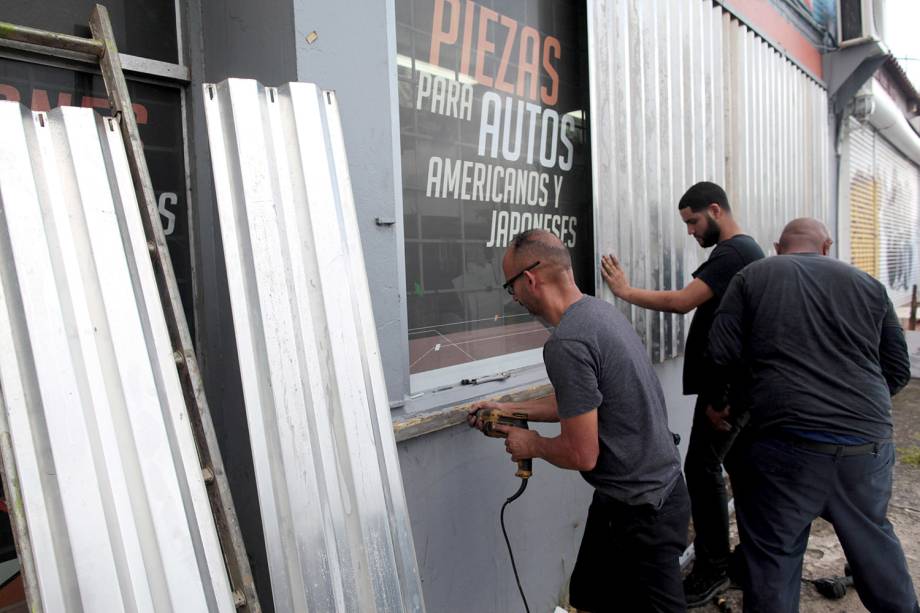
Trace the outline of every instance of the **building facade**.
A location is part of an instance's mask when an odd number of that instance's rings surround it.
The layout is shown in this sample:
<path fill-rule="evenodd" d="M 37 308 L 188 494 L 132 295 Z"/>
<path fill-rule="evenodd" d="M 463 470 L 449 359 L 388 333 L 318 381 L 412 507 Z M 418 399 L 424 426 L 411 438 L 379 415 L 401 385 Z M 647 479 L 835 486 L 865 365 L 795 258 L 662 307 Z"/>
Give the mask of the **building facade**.
<path fill-rule="evenodd" d="M 385 0 L 150 1 L 106 0 L 124 59 L 162 218 L 199 356 L 213 418 L 263 606 L 271 611 L 269 583 L 205 137 L 202 85 L 230 77 L 253 78 L 267 85 L 306 80 L 337 92 L 383 363 L 428 611 L 507 611 L 518 607 L 518 595 L 499 531 L 498 509 L 517 484 L 502 445 L 463 426 L 463 407 L 478 398 L 544 394 L 548 389 L 539 349 L 550 332 L 502 292 L 501 256 L 511 236 L 527 228 L 545 227 L 558 235 L 572 251 L 580 289 L 612 301 L 597 272 L 601 254 L 618 254 L 635 286 L 679 290 L 706 255 L 686 234 L 675 207 L 682 192 L 697 180 L 723 183 L 742 226 L 769 252 L 784 223 L 797 216 L 814 216 L 847 233 L 845 255 L 885 279 L 897 298 L 916 275 L 916 212 L 907 228 L 890 228 L 886 221 L 917 197 L 917 168 L 883 136 L 848 124 L 849 166 L 838 163 L 839 125 L 830 103 L 821 52 L 828 47 L 833 1 L 593 0 Z M 531 607 L 542 611 L 563 603 L 592 490 L 575 473 L 537 462 L 532 485 L 507 513 L 509 532 Z M 0 47 L 0 98 L 19 101 L 37 110 L 68 104 L 105 108 L 101 78 L 80 58 L 47 61 L 16 45 Z M 673 431 L 688 434 L 693 398 L 681 395 L 682 351 L 689 319 L 621 305 L 647 346 L 665 391 Z M 0 20 L 83 36 L 92 1 L 11 1 L 0 8 Z M 884 188 L 877 160 L 898 168 L 898 180 Z M 868 255 L 864 236 L 874 237 L 877 252 Z M 838 218 L 838 190 L 848 204 Z M 461 380 L 493 378 L 478 386 Z"/>

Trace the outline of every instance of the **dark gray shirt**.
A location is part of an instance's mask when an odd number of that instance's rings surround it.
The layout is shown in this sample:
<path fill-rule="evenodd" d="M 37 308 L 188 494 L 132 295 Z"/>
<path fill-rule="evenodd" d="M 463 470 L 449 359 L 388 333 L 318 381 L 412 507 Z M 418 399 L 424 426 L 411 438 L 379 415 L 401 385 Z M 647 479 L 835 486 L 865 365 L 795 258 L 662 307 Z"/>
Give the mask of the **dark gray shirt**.
<path fill-rule="evenodd" d="M 736 275 L 721 302 L 710 335 L 710 355 L 716 364 L 734 370 L 736 379 L 746 379 L 752 426 L 763 431 L 782 429 L 866 438 L 879 441 L 892 438 L 891 399 L 910 379 L 909 359 L 904 335 L 884 286 L 869 275 L 847 264 L 816 254 L 796 254 L 773 257 L 755 262 Z"/>
<path fill-rule="evenodd" d="M 663 394 L 644 345 L 623 315 L 611 304 L 593 297 L 586 296 L 568 308 L 543 350 L 544 360 L 549 378 L 555 390 L 560 418 L 570 418 L 596 409 L 598 418 L 599 456 L 595 468 L 581 475 L 598 490 L 616 500 L 629 504 L 650 504 L 659 508 L 673 488 L 680 474 L 680 459 L 667 423 L 667 412 Z"/>

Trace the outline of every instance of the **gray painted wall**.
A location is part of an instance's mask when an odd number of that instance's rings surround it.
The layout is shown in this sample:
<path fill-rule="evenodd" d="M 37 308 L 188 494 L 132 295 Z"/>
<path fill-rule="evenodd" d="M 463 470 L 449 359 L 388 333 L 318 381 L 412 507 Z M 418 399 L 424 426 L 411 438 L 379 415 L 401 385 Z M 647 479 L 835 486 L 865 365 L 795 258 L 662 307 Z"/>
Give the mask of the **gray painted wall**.
<path fill-rule="evenodd" d="M 408 334 L 405 316 L 405 285 L 399 132 L 396 84 L 395 0 L 351 0 L 346 11 L 342 4 L 323 0 L 297 0 L 293 3 L 298 80 L 317 83 L 322 88 L 335 90 L 340 107 L 351 178 L 390 402 L 401 402 L 408 391 Z M 377 217 L 397 221 L 393 226 L 379 226 L 374 222 Z M 315 31 L 317 37 L 312 44 L 307 42 L 307 36 Z"/>
<path fill-rule="evenodd" d="M 205 78 L 212 83 L 231 77 L 257 79 L 266 85 L 279 85 L 296 79 L 293 8 L 291 0 L 262 0 L 255 2 L 248 0 L 222 0 L 218 2 L 209 2 L 205 0 L 202 4 L 202 20 L 205 51 Z"/>

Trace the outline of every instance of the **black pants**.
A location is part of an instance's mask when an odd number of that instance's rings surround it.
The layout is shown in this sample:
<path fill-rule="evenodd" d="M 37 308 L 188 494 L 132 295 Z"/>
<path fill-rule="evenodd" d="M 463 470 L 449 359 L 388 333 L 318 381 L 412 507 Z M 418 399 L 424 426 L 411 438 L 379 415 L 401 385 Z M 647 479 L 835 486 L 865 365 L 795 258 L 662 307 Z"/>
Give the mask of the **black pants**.
<path fill-rule="evenodd" d="M 659 509 L 646 505 L 625 505 L 596 492 L 589 510 L 583 538 L 570 584 L 570 604 L 580 611 L 596 613 L 618 611 L 627 613 L 662 612 L 685 612 L 686 608 L 679 567 L 679 557 L 685 547 L 689 517 L 688 498 L 683 478 L 679 478 L 670 495 Z"/>
<path fill-rule="evenodd" d="M 745 452 L 746 460 L 742 476 L 747 486 L 735 497 L 747 571 L 744 581 L 744 612 L 790 613 L 798 611 L 803 558 L 812 521 L 820 516 L 832 524 L 852 570 L 855 587 L 863 604 L 872 613 L 920 613 L 917 600 L 902 548 L 886 516 L 891 493 L 894 452 L 892 443 L 882 443 L 874 451 L 848 456 L 812 451 L 784 440 L 767 438 L 754 441 Z"/>
<path fill-rule="evenodd" d="M 728 499 L 722 467 L 740 429 L 737 425 L 729 432 L 721 432 L 715 429 L 705 413 L 707 402 L 698 396 L 694 412 L 694 416 L 685 463 L 685 472 L 695 534 L 694 547 L 696 563 L 695 568 L 704 568 L 717 572 L 723 572 L 727 569 L 730 552 Z"/>

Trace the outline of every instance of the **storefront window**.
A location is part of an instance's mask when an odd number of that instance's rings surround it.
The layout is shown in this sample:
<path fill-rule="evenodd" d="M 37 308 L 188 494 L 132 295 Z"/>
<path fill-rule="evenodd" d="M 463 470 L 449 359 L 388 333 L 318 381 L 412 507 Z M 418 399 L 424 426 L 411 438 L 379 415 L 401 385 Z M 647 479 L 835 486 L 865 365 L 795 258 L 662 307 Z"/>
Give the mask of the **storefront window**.
<path fill-rule="evenodd" d="M 192 287 L 185 174 L 185 159 L 182 135 L 180 90 L 172 87 L 129 81 L 129 91 L 134 108 L 161 219 L 187 317 L 191 326 Z M 92 107 L 101 114 L 110 115 L 105 87 L 101 76 L 12 60 L 0 59 L 0 100 L 10 100 L 19 102 L 35 111 L 47 111 L 58 106 L 75 106 Z"/>
<path fill-rule="evenodd" d="M 3 0 L 0 10 L 0 20 L 49 31 L 84 37 L 92 37 L 88 25 L 91 13 L 96 4 L 103 4 L 108 11 L 115 37 L 115 41 L 120 53 L 173 63 L 180 63 L 178 56 L 176 13 L 174 0 Z"/>
<path fill-rule="evenodd" d="M 576 280 L 583 291 L 593 291 L 593 227 L 588 112 L 586 17 L 584 3 L 555 0 L 473 2 L 466 0 L 397 0 L 399 94 L 403 182 L 410 369 L 411 375 L 540 348 L 550 332 L 502 291 L 501 258 L 512 236 L 537 226 L 555 232 L 572 251 Z"/>

